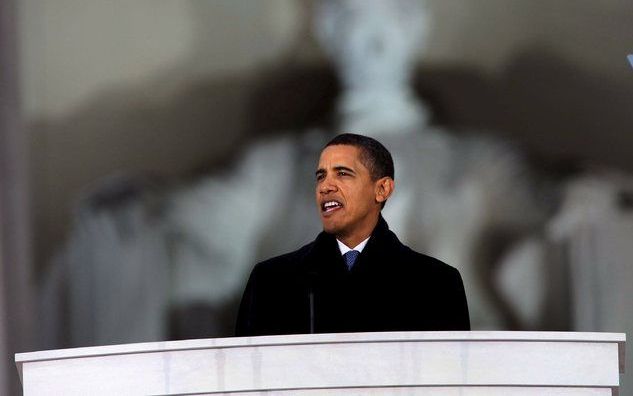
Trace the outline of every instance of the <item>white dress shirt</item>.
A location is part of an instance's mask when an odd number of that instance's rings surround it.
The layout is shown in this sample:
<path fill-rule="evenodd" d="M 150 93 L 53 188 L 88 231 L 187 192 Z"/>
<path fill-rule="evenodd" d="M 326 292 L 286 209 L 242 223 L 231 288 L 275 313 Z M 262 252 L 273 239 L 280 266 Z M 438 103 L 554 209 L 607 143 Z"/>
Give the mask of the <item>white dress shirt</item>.
<path fill-rule="evenodd" d="M 347 246 L 343 243 L 337 239 L 338 246 L 341 253 L 343 255 L 352 250 L 357 250 L 360 254 L 368 242 L 370 238 L 371 237 L 368 237 L 357 245 L 357 246 L 352 249 Z"/>

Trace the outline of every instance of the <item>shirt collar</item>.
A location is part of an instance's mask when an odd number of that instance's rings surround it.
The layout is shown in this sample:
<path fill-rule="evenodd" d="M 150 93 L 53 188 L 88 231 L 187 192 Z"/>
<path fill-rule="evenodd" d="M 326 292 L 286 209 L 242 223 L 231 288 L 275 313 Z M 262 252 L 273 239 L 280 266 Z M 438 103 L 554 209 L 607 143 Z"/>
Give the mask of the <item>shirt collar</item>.
<path fill-rule="evenodd" d="M 343 243 L 337 239 L 336 240 L 340 251 L 342 255 L 343 255 L 352 250 L 357 250 L 360 254 L 368 242 L 371 236 L 364 240 L 355 247 L 353 249 L 348 247 Z"/>

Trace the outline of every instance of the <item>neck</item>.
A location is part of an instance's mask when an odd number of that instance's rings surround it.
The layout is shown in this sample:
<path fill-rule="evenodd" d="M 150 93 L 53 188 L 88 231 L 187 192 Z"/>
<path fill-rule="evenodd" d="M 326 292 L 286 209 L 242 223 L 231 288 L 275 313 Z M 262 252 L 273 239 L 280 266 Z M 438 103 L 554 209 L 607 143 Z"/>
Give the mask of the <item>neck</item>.
<path fill-rule="evenodd" d="M 354 230 L 352 232 L 336 234 L 336 238 L 351 249 L 355 247 L 370 236 L 375 228 L 378 222 L 380 216 L 379 214 L 360 227 L 358 227 Z"/>
<path fill-rule="evenodd" d="M 338 106 L 340 130 L 360 130 L 370 136 L 384 136 L 407 135 L 425 125 L 430 117 L 429 112 L 425 104 L 420 102 L 414 95 L 402 90 L 390 95 L 386 95 L 380 91 L 374 94 L 364 91 L 350 91 L 343 94 Z"/>

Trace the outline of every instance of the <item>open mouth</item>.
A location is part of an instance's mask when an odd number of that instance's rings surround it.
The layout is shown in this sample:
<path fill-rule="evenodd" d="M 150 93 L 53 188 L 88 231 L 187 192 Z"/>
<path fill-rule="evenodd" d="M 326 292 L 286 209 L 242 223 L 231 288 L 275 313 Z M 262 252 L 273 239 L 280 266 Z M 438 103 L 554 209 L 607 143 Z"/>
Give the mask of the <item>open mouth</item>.
<path fill-rule="evenodd" d="M 327 214 L 333 212 L 342 208 L 344 206 L 339 202 L 334 200 L 330 200 L 322 203 L 321 206 L 322 213 Z"/>

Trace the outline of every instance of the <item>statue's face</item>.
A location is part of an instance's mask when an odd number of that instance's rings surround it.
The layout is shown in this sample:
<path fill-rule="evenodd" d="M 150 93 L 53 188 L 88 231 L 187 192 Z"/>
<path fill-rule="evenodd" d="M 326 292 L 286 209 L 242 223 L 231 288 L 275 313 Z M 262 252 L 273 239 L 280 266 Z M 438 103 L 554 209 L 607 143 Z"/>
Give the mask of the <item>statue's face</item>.
<path fill-rule="evenodd" d="M 379 195 L 377 181 L 373 181 L 369 170 L 361 161 L 359 148 L 348 145 L 334 145 L 326 148 L 321 154 L 316 175 L 316 201 L 324 231 L 335 235 L 341 240 L 358 236 L 368 236 L 375 225 L 380 212 L 382 199 Z"/>
<path fill-rule="evenodd" d="M 356 88 L 378 83 L 390 86 L 400 84 L 407 79 L 418 49 L 423 41 L 427 24 L 424 11 L 418 1 L 406 0 L 331 0 L 319 2 L 316 24 L 317 34 L 321 43 L 339 67 L 339 73 L 348 87 Z"/>

